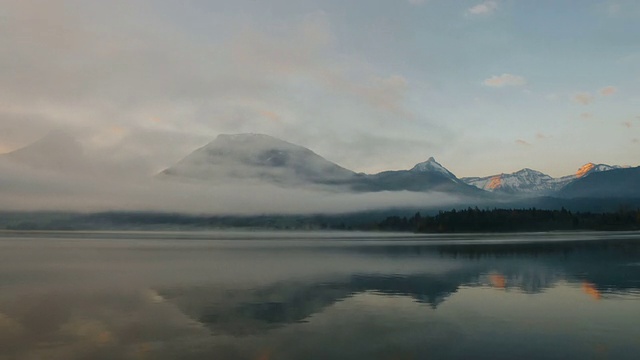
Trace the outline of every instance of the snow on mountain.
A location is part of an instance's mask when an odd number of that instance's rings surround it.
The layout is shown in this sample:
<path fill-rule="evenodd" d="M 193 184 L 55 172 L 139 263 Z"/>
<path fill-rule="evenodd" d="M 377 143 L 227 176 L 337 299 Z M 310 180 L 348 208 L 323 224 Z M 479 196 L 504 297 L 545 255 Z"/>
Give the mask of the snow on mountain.
<path fill-rule="evenodd" d="M 623 168 L 620 166 L 614 165 L 614 166 L 602 164 L 587 163 L 578 169 L 575 175 L 576 178 L 580 178 L 595 172 L 601 172 L 616 169 Z"/>
<path fill-rule="evenodd" d="M 554 178 L 541 172 L 526 168 L 510 174 L 501 174 L 484 177 L 467 177 L 461 179 L 466 183 L 487 191 L 508 193 L 513 194 L 526 194 L 539 195 L 548 194 L 559 190 L 571 182 L 595 172 L 607 171 L 620 168 L 620 166 L 613 166 L 602 164 L 587 163 L 579 168 L 575 174 L 565 176 L 558 178 Z"/>
<path fill-rule="evenodd" d="M 185 181 L 197 180 L 212 183 L 225 183 L 243 181 L 267 182 L 281 186 L 320 185 L 327 186 L 335 186 L 360 192 L 395 191 L 435 191 L 475 195 L 481 192 L 476 188 L 465 184 L 432 158 L 415 166 L 410 170 L 386 171 L 371 175 L 353 172 L 325 159 L 308 149 L 270 136 L 258 134 L 239 134 L 235 135 L 220 135 L 214 141 L 195 151 L 174 165 L 160 173 L 159 176 Z"/>
<path fill-rule="evenodd" d="M 497 191 L 509 193 L 526 193 L 552 191 L 552 186 L 548 185 L 553 179 L 551 176 L 531 169 L 526 168 L 510 174 L 501 174 L 485 177 L 473 177 L 461 178 L 465 183 L 472 185 L 484 190 L 491 191 Z"/>
<path fill-rule="evenodd" d="M 201 148 L 196 150 L 173 166 L 163 171 L 160 175 L 189 179 L 203 180 L 215 182 L 226 181 L 230 179 L 258 180 L 281 184 L 323 183 L 340 183 L 355 177 L 355 173 L 327 160 L 308 149 L 267 135 L 259 134 L 244 134 L 226 135 L 218 135 L 215 140 Z"/>
<path fill-rule="evenodd" d="M 358 191 L 440 191 L 458 193 L 473 193 L 477 188 L 491 192 L 499 192 L 509 194 L 536 195 L 552 194 L 575 180 L 596 172 L 608 171 L 620 167 L 603 164 L 589 163 L 579 168 L 575 174 L 558 178 L 554 178 L 541 172 L 526 168 L 510 174 L 501 174 L 485 177 L 470 177 L 459 179 L 432 157 L 408 170 L 386 171 L 376 174 L 358 174 L 323 158 L 307 148 L 297 145 L 264 134 L 237 134 L 235 135 L 220 135 L 212 142 L 196 150 L 174 165 L 163 171 L 158 175 L 181 180 L 195 180 L 213 183 L 227 183 L 231 181 L 264 181 L 283 186 L 314 184 L 336 186 L 340 186 Z"/>
<path fill-rule="evenodd" d="M 441 174 L 455 181 L 459 181 L 459 179 L 452 173 L 435 160 L 432 156 L 427 161 L 416 164 L 410 171 L 413 172 L 433 172 Z"/>
<path fill-rule="evenodd" d="M 605 165 L 599 169 L 607 169 L 602 171 L 593 171 L 587 176 L 583 176 L 568 184 L 558 192 L 558 196 L 566 198 L 609 198 L 636 199 L 640 198 L 640 188 L 638 185 L 640 182 L 640 167 L 629 168 L 613 167 L 608 167 Z M 594 165 L 593 169 L 598 169 L 598 165 Z"/>

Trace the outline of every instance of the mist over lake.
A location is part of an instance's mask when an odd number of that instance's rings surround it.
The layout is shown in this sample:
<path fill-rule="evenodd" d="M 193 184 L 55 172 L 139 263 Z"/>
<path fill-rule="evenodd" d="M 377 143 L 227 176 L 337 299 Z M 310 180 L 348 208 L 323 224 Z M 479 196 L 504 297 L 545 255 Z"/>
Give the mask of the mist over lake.
<path fill-rule="evenodd" d="M 0 236 L 0 359 L 213 359 L 446 359 L 635 358 L 640 350 L 638 319 L 640 312 L 640 235 L 636 232 L 439 235 L 320 232 L 231 232 L 3 232 Z"/>

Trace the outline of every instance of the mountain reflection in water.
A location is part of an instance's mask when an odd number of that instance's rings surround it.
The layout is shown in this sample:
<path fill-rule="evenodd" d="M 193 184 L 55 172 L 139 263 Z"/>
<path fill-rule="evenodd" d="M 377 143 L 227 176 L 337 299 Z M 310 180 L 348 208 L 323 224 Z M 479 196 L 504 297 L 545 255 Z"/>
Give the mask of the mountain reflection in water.
<path fill-rule="evenodd" d="M 476 243 L 453 237 L 411 237 L 311 234 L 283 239 L 257 233 L 231 239 L 224 233 L 180 235 L 181 240 L 173 240 L 171 234 L 108 234 L 60 235 L 34 234 L 27 236 L 8 233 L 0 235 L 0 359 L 363 359 L 484 358 L 488 359 L 537 358 L 635 358 L 640 351 L 640 234 L 570 234 L 571 241 L 562 241 L 562 235 L 478 236 Z"/>

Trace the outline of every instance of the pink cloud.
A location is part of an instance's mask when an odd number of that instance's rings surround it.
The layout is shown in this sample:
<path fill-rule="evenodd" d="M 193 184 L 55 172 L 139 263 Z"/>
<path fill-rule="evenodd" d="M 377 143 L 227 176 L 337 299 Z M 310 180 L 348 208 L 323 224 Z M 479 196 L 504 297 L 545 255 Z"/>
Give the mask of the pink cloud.
<path fill-rule="evenodd" d="M 607 86 L 601 89 L 600 90 L 600 94 L 603 96 L 609 96 L 614 94 L 617 92 L 617 88 L 613 86 Z"/>
<path fill-rule="evenodd" d="M 530 143 L 526 141 L 521 139 L 518 139 L 514 142 L 516 142 L 516 144 L 525 146 L 529 146 L 531 145 Z"/>
<path fill-rule="evenodd" d="M 573 100 L 583 105 L 587 105 L 593 102 L 594 100 L 594 96 L 589 93 L 584 92 L 582 93 L 576 94 L 573 98 Z"/>
<path fill-rule="evenodd" d="M 524 77 L 511 74 L 505 73 L 501 75 L 495 75 L 483 81 L 484 86 L 494 87 L 517 86 L 522 86 L 526 84 L 526 80 Z"/>

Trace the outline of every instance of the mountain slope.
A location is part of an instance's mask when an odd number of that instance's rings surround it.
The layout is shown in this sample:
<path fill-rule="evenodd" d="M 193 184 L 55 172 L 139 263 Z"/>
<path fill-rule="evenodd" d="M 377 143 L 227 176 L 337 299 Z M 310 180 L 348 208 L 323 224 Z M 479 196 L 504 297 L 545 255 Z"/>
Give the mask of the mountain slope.
<path fill-rule="evenodd" d="M 55 131 L 48 134 L 44 137 L 26 146 L 3 155 L 3 158 L 13 163 L 24 165 L 32 168 L 49 170 L 64 171 L 81 168 L 87 165 L 87 161 L 83 156 L 83 151 L 82 147 L 76 138 L 65 132 L 61 131 Z"/>
<path fill-rule="evenodd" d="M 355 178 L 357 174 L 325 159 L 308 149 L 267 135 L 257 134 L 238 134 L 236 135 L 219 135 L 215 140 L 201 148 L 196 150 L 173 166 L 163 171 L 162 175 L 171 177 L 204 180 L 214 182 L 225 182 L 231 179 L 259 180 L 284 185 L 302 184 L 306 183 L 319 184 L 341 184 Z"/>
<path fill-rule="evenodd" d="M 174 165 L 161 172 L 159 176 L 181 180 L 196 180 L 214 183 L 233 183 L 239 181 L 250 181 L 265 182 L 282 186 L 322 185 L 363 192 L 386 191 L 441 191 L 459 194 L 478 194 L 484 192 L 463 182 L 432 158 L 415 166 L 411 170 L 387 171 L 371 175 L 355 173 L 327 160 L 308 149 L 267 135 L 257 134 L 238 134 L 236 135 L 220 135 L 214 141 L 195 151 Z"/>
<path fill-rule="evenodd" d="M 624 168 L 614 169 L 607 171 L 593 173 L 587 176 L 578 179 L 567 185 L 558 192 L 558 196 L 566 198 L 640 198 L 640 167 Z"/>
<path fill-rule="evenodd" d="M 466 183 L 477 187 L 484 190 L 515 194 L 520 193 L 536 193 L 556 190 L 550 183 L 553 179 L 551 176 L 531 169 L 526 168 L 510 174 L 502 174 L 485 177 L 469 177 L 461 179 Z"/>
<path fill-rule="evenodd" d="M 387 171 L 381 172 L 376 174 L 368 175 L 355 186 L 356 189 L 367 191 L 401 191 L 403 190 L 421 192 L 426 191 L 435 191 L 468 195 L 483 195 L 485 192 L 466 184 L 431 157 L 426 161 L 418 164 L 409 170 Z"/>
<path fill-rule="evenodd" d="M 456 176 L 443 166 L 439 163 L 431 156 L 427 161 L 416 164 L 410 171 L 416 173 L 429 173 L 427 172 L 437 173 L 441 174 L 446 177 L 457 181 L 459 180 Z"/>
<path fill-rule="evenodd" d="M 573 181 L 587 176 L 593 173 L 608 171 L 620 168 L 620 166 L 613 166 L 602 164 L 587 163 L 578 169 L 576 173 L 558 178 L 554 178 L 548 175 L 538 171 L 526 168 L 516 172 L 508 174 L 499 174 L 486 177 L 468 177 L 461 179 L 466 183 L 487 191 L 504 193 L 514 195 L 546 195 L 554 193 Z"/>

